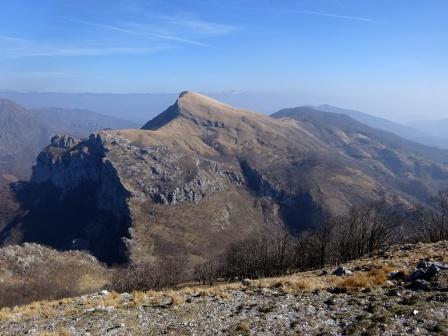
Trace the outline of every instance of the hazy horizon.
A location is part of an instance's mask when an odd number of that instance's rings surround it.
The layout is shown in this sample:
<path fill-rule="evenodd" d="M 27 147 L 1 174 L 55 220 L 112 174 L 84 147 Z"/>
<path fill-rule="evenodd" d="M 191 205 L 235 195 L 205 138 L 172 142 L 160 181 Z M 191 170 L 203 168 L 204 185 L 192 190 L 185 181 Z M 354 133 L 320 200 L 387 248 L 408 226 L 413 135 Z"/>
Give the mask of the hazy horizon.
<path fill-rule="evenodd" d="M 434 0 L 410 5 L 404 0 L 391 2 L 384 0 L 372 2 L 346 1 L 259 1 L 249 0 L 172 2 L 135 0 L 131 1 L 49 1 L 19 0 L 2 4 L 0 35 L 0 73 L 0 87 L 3 91 L 89 93 L 178 93 L 186 89 L 206 93 L 248 92 L 288 98 L 282 107 L 287 107 L 291 97 L 297 96 L 297 104 L 329 104 L 362 111 L 377 116 L 400 122 L 424 119 L 434 120 L 448 117 L 448 54 L 446 33 L 448 26 L 445 15 L 448 9 L 448 2 Z"/>

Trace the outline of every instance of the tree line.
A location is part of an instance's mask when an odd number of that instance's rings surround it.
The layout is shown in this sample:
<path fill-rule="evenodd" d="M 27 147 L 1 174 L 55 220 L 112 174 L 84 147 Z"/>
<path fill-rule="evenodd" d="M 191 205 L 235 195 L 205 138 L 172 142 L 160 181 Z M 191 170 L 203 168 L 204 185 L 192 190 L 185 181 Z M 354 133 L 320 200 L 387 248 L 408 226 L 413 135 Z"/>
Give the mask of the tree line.
<path fill-rule="evenodd" d="M 324 216 L 315 229 L 297 234 L 292 234 L 282 230 L 251 238 L 231 244 L 222 255 L 210 259 L 194 268 L 193 274 L 186 275 L 184 271 L 186 263 L 184 258 L 169 259 L 163 258 L 154 266 L 143 263 L 129 265 L 124 275 L 120 271 L 116 288 L 120 290 L 147 289 L 160 289 L 174 286 L 183 281 L 193 279 L 203 284 L 211 285 L 220 279 L 229 280 L 248 278 L 252 279 L 285 275 L 297 272 L 318 269 L 328 265 L 335 265 L 360 258 L 393 244 L 413 243 L 418 241 L 425 242 L 435 242 L 448 239 L 448 191 L 443 191 L 432 199 L 428 207 L 420 207 L 411 212 L 392 206 L 385 201 L 371 203 L 351 209 L 347 215 L 338 217 Z"/>
<path fill-rule="evenodd" d="M 228 279 L 257 278 L 285 275 L 296 272 L 318 269 L 328 265 L 335 265 L 360 258 L 393 244 L 397 244 L 421 242 L 435 242 L 448 239 L 448 191 L 443 191 L 433 198 L 428 207 L 420 207 L 411 212 L 392 206 L 384 201 L 371 203 L 358 207 L 353 207 L 347 216 L 332 217 L 328 216 L 324 217 L 316 229 L 295 235 L 284 232 L 271 233 L 264 236 L 249 239 L 232 244 L 223 255 L 196 266 L 194 273 L 195 279 L 205 284 L 212 284 L 220 278 Z"/>

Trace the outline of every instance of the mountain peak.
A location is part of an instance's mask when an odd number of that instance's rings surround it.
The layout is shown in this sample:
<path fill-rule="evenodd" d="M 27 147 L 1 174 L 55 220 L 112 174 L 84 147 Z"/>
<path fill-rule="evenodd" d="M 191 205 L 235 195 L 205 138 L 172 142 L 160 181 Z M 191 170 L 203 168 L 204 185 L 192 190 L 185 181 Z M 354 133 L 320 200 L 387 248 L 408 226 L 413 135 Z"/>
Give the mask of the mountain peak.
<path fill-rule="evenodd" d="M 179 99 L 180 99 L 185 96 L 195 94 L 194 92 L 187 90 L 183 91 L 179 94 Z"/>
<path fill-rule="evenodd" d="M 184 91 L 180 93 L 177 103 L 182 107 L 188 108 L 197 107 L 205 105 L 210 105 L 210 106 L 233 109 L 232 107 L 205 95 L 196 92 L 190 91 Z"/>
<path fill-rule="evenodd" d="M 208 122 L 220 122 L 228 118 L 233 118 L 237 115 L 246 114 L 250 113 L 250 112 L 234 108 L 226 104 L 204 95 L 190 91 L 182 91 L 175 103 L 163 112 L 145 124 L 141 129 L 150 130 L 156 130 L 168 124 L 172 121 L 182 116 L 188 119 L 205 120 Z"/>

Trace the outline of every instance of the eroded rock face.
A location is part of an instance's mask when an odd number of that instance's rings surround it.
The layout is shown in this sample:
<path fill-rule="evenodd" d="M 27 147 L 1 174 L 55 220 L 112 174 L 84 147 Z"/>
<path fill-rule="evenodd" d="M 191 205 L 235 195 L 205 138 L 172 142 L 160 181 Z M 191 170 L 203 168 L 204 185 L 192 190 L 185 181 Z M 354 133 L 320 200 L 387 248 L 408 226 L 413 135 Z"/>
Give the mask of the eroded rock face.
<path fill-rule="evenodd" d="M 68 193 L 87 183 L 95 186 L 97 203 L 99 208 L 103 210 L 109 210 L 119 217 L 124 217 L 127 210 L 126 199 L 129 193 L 123 185 L 113 165 L 107 158 L 105 154 L 106 149 L 104 146 L 105 143 L 100 134 L 92 134 L 88 140 L 82 142 L 69 136 L 55 136 L 52 140 L 50 145 L 38 156 L 36 165 L 33 168 L 33 173 L 31 178 L 31 182 L 38 185 L 48 183 L 61 190 L 63 195 Z"/>
<path fill-rule="evenodd" d="M 81 141 L 69 135 L 57 135 L 53 137 L 52 138 L 50 142 L 52 147 L 57 148 L 69 149 L 73 147 Z"/>
<path fill-rule="evenodd" d="M 105 147 L 108 151 L 107 155 L 127 189 L 132 192 L 132 196 L 143 201 L 149 199 L 156 203 L 167 204 L 175 204 L 181 202 L 197 202 L 215 192 L 221 192 L 226 190 L 229 183 L 236 184 L 243 184 L 243 178 L 227 168 L 221 163 L 194 153 L 186 153 L 182 151 L 171 151 L 163 147 L 155 146 L 137 147 L 129 143 L 125 138 L 106 135 Z"/>

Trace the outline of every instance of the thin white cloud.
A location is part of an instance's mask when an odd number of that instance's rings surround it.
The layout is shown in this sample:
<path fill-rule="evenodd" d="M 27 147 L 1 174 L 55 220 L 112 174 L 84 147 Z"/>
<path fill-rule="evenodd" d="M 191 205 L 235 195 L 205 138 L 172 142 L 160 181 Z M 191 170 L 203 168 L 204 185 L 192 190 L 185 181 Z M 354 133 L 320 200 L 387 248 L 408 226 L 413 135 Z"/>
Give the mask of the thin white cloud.
<path fill-rule="evenodd" d="M 83 56 L 88 57 L 97 56 L 120 55 L 140 55 L 154 53 L 174 47 L 169 45 L 160 45 L 149 47 L 114 47 L 98 45 L 96 46 L 80 46 L 72 45 L 52 44 L 38 43 L 24 39 L 12 37 L 5 38 L 0 36 L 0 48 L 2 51 L 0 58 L 6 59 L 34 57 L 70 57 Z"/>
<path fill-rule="evenodd" d="M 138 36 L 145 37 L 153 39 L 163 40 L 198 46 L 207 47 L 209 46 L 198 41 L 187 39 L 172 35 L 160 33 L 161 32 L 145 30 L 147 31 L 140 30 L 130 29 L 120 26 L 100 23 L 82 20 L 73 18 L 65 17 L 60 17 L 65 20 L 85 25 L 118 32 L 126 34 Z"/>
<path fill-rule="evenodd" d="M 352 16 L 335 13 L 324 12 L 308 10 L 294 9 L 288 9 L 269 7 L 252 7 L 238 6 L 206 3 L 204 2 L 203 4 L 227 9 L 231 9 L 249 11 L 261 11 L 283 13 L 296 14 L 300 14 L 316 16 L 324 17 L 329 18 L 343 20 L 355 21 L 369 23 L 385 23 L 374 19 L 366 17 L 358 16 Z"/>
<path fill-rule="evenodd" d="M 321 12 L 317 11 L 301 10 L 290 10 L 287 12 L 301 14 L 318 16 L 345 20 L 358 21 L 370 23 L 376 23 L 379 22 L 375 20 L 370 18 L 354 16 L 350 16 L 331 13 Z"/>
<path fill-rule="evenodd" d="M 29 57 L 34 56 L 68 57 L 81 56 L 97 56 L 120 55 L 128 55 L 147 54 L 157 52 L 166 49 L 161 47 L 148 48 L 126 47 L 59 47 L 51 47 L 49 48 L 44 48 L 32 50 L 30 54 L 24 55 Z"/>
<path fill-rule="evenodd" d="M 201 20 L 191 17 L 187 15 L 176 15 L 172 16 L 164 15 L 155 15 L 152 17 L 156 17 L 164 23 L 175 27 L 186 28 L 190 32 L 194 34 L 209 35 L 220 35 L 232 33 L 240 29 L 239 27 L 232 25 L 218 23 Z"/>
<path fill-rule="evenodd" d="M 6 36 L 0 35 L 0 59 L 35 57 L 62 57 L 124 55 L 135 55 L 148 54 L 174 48 L 179 45 L 183 44 L 204 47 L 213 47 L 195 39 L 187 38 L 181 35 L 192 36 L 213 36 L 227 34 L 236 30 L 233 26 L 204 21 L 183 15 L 170 16 L 152 15 L 154 24 L 148 24 L 148 18 L 139 22 L 123 22 L 119 24 L 112 24 L 88 21 L 64 16 L 59 17 L 64 20 L 76 24 L 143 38 L 151 42 L 149 46 L 145 47 L 141 40 L 132 42 L 130 46 L 118 46 L 115 37 L 109 42 L 103 39 L 100 43 L 90 41 L 67 44 L 59 41 L 55 42 L 33 41 L 13 36 Z"/>
<path fill-rule="evenodd" d="M 92 72 L 88 71 L 33 71 L 29 72 L 22 72 L 24 73 L 18 72 L 14 73 L 15 76 L 23 78 L 47 78 L 51 77 L 56 78 L 79 77 L 80 77 L 87 74 L 92 74 Z"/>
<path fill-rule="evenodd" d="M 4 36 L 0 35 L 0 43 L 1 41 L 5 42 L 20 43 L 26 43 L 27 41 L 27 40 L 15 37 L 9 36 Z"/>

